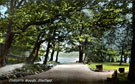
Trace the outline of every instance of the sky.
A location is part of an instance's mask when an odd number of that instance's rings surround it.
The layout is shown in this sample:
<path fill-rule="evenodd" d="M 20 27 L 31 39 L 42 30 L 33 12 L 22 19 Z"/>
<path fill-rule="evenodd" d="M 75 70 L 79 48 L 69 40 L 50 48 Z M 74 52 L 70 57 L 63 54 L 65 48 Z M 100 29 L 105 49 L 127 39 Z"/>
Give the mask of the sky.
<path fill-rule="evenodd" d="M 2 6 L 0 6 L 0 11 L 2 14 L 3 17 L 5 12 L 6 12 L 7 8 Z"/>

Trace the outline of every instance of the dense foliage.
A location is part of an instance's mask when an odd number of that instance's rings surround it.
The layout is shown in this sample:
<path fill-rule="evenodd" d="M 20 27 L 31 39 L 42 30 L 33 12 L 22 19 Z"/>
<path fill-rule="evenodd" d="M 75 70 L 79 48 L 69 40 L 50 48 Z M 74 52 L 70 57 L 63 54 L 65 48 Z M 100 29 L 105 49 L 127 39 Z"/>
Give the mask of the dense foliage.
<path fill-rule="evenodd" d="M 129 0 L 125 1 L 107 0 L 96 0 L 92 1 L 88 0 L 36 0 L 22 0 L 18 1 L 14 0 L 9 1 L 7 0 L 2 0 L 0 8 L 3 8 L 3 11 L 0 11 L 1 14 L 0 19 L 0 41 L 3 45 L 0 56 L 1 56 L 0 61 L 1 66 L 5 65 L 8 60 L 8 55 L 16 55 L 25 58 L 22 60 L 28 63 L 34 63 L 41 55 L 45 57 L 44 64 L 47 64 L 49 54 L 51 53 L 51 61 L 53 61 L 53 57 L 55 50 L 57 53 L 57 60 L 60 51 L 65 52 L 79 51 L 79 62 L 82 62 L 84 60 L 88 62 L 91 61 L 101 62 L 110 61 L 120 61 L 120 65 L 123 61 L 127 62 L 128 57 L 129 59 L 131 44 L 132 37 L 131 30 L 132 32 L 131 25 L 131 4 Z"/>

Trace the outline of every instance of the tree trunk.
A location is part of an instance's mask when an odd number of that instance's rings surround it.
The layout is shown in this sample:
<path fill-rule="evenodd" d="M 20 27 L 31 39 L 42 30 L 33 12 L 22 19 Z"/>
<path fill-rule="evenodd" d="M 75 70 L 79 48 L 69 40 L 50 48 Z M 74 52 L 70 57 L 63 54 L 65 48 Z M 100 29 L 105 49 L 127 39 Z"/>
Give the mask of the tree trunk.
<path fill-rule="evenodd" d="M 35 54 L 35 56 L 32 61 L 32 65 L 38 57 L 38 53 L 40 48 L 41 43 L 38 43 L 37 46 Z"/>
<path fill-rule="evenodd" d="M 58 50 L 56 55 L 56 59 L 55 62 L 59 62 L 58 61 L 59 50 Z"/>
<path fill-rule="evenodd" d="M 102 51 L 100 50 L 99 49 L 99 53 L 101 57 L 100 59 L 102 59 L 99 61 L 104 62 L 104 58 L 105 59 Z M 102 47 L 101 49 L 103 49 Z"/>
<path fill-rule="evenodd" d="M 86 52 L 85 54 L 84 61 L 87 61 L 88 60 L 88 56 Z"/>
<path fill-rule="evenodd" d="M 38 46 L 38 42 L 40 37 L 40 33 L 37 37 L 37 39 L 35 43 L 34 47 L 31 53 L 27 59 L 26 58 L 26 63 L 31 63 L 35 53 Z"/>
<path fill-rule="evenodd" d="M 37 48 L 37 42 L 34 46 L 34 47 L 31 53 L 27 59 L 26 58 L 26 63 L 29 63 L 27 64 L 31 63 L 32 60 L 34 56 L 35 52 Z"/>
<path fill-rule="evenodd" d="M 134 82 L 135 80 L 134 81 L 135 77 L 135 0 L 132 0 L 132 7 L 133 5 L 132 10 L 132 16 L 133 14 L 132 22 L 133 36 L 132 42 L 131 55 L 131 59 L 129 68 L 128 79 L 129 80 L 132 82 Z"/>
<path fill-rule="evenodd" d="M 51 46 L 50 42 L 51 44 L 51 40 L 49 40 L 48 43 L 48 45 L 45 57 L 44 64 L 47 64 L 49 52 Z M 52 37 L 54 40 L 54 38 L 56 34 L 57 25 L 56 27 L 53 31 L 53 32 L 50 31 L 50 35 L 52 33 Z"/>
<path fill-rule="evenodd" d="M 11 46 L 13 39 L 15 35 L 12 31 L 11 33 L 12 26 L 13 24 L 12 17 L 9 21 L 7 28 L 7 35 L 5 41 L 5 42 L 1 51 L 0 56 L 0 67 L 4 66 L 5 64 L 6 66 L 6 57 Z M 11 15 L 15 14 L 14 13 L 14 11 L 13 0 L 11 0 L 10 5 L 10 7 Z"/>
<path fill-rule="evenodd" d="M 10 31 L 7 35 L 5 42 L 5 44 L 3 46 L 0 56 L 0 67 L 4 66 L 6 63 L 6 57 L 10 48 L 15 34 L 11 32 Z"/>
<path fill-rule="evenodd" d="M 87 46 L 88 42 L 88 38 L 85 38 L 85 44 L 84 42 L 85 50 L 85 54 L 84 61 L 88 61 L 88 51 Z"/>
<path fill-rule="evenodd" d="M 53 48 L 51 55 L 50 61 L 53 61 L 53 58 L 55 50 Z"/>
<path fill-rule="evenodd" d="M 109 56 L 109 62 L 111 62 L 111 55 L 107 55 Z"/>
<path fill-rule="evenodd" d="M 120 63 L 119 65 L 121 66 L 123 61 L 124 50 L 124 46 L 122 46 L 121 52 Z"/>
<path fill-rule="evenodd" d="M 83 47 L 81 46 L 79 46 L 79 62 L 83 62 Z"/>
<path fill-rule="evenodd" d="M 50 42 L 49 40 L 48 44 L 45 56 L 45 59 L 43 64 L 47 64 L 49 52 L 50 46 L 51 48 Z"/>
<path fill-rule="evenodd" d="M 124 63 L 127 63 L 127 55 L 128 54 L 124 55 Z"/>

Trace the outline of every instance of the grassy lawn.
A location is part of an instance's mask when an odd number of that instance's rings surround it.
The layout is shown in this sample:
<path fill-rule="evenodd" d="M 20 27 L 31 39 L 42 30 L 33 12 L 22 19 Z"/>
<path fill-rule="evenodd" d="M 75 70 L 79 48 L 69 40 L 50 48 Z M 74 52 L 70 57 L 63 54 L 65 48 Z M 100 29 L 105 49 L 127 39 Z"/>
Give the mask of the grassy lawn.
<path fill-rule="evenodd" d="M 91 63 L 90 65 L 88 64 L 87 63 L 88 67 L 89 67 L 93 69 L 96 69 L 96 65 L 102 64 L 103 65 L 103 69 L 109 69 L 116 70 L 120 68 L 125 68 L 125 70 L 129 70 L 129 63 L 122 63 L 122 67 L 121 65 L 120 67 L 118 62 L 105 62 L 103 63 Z"/>
<path fill-rule="evenodd" d="M 128 78 L 127 80 L 128 74 L 129 73 L 118 73 L 118 78 L 117 76 L 118 82 L 120 84 L 128 84 Z"/>
<path fill-rule="evenodd" d="M 89 65 L 88 63 L 87 66 L 93 69 L 96 69 L 96 65 L 98 65 L 102 64 L 103 65 L 103 69 L 119 70 L 117 69 L 121 68 L 125 68 L 125 70 L 129 70 L 129 63 L 122 63 L 122 66 L 119 66 L 119 62 L 106 62 L 102 63 L 92 63 Z M 108 83 L 107 81 L 107 84 L 129 84 L 128 80 L 127 79 L 128 73 L 118 73 L 117 80 L 118 81 Z M 134 84 L 134 83 L 133 82 L 133 84 Z"/>
<path fill-rule="evenodd" d="M 135 84 L 135 83 L 130 83 L 127 78 L 128 77 L 128 73 L 118 73 L 117 78 L 117 79 L 110 81 L 104 83 L 107 84 Z"/>

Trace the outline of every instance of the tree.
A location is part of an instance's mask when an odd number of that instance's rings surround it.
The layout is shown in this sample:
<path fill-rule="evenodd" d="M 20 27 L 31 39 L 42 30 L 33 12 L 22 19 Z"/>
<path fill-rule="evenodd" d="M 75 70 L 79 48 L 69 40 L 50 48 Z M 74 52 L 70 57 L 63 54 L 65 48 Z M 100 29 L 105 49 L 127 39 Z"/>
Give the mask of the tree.
<path fill-rule="evenodd" d="M 131 58 L 130 63 L 128 76 L 128 79 L 132 82 L 134 82 L 135 76 L 135 0 L 132 0 L 132 16 L 133 14 L 132 21 L 132 33 L 133 35 L 132 42 L 131 55 L 130 60 Z"/>
<path fill-rule="evenodd" d="M 38 56 L 38 53 L 40 49 L 40 46 L 45 40 L 40 39 L 43 37 L 41 37 L 42 33 L 40 32 L 41 33 L 37 36 L 37 40 L 36 40 L 32 51 L 29 56 L 26 60 L 26 63 L 32 63 L 33 64 Z"/>
<path fill-rule="evenodd" d="M 8 53 L 9 49 L 11 46 L 13 40 L 16 34 L 22 33 L 27 31 L 28 28 L 33 25 L 38 25 L 38 26 L 47 24 L 54 23 L 54 21 L 63 16 L 67 17 L 68 16 L 69 16 L 74 13 L 72 12 L 79 11 L 80 11 L 85 4 L 86 7 L 86 3 L 85 1 L 69 0 L 71 1 L 63 0 L 64 1 L 58 0 L 60 1 L 55 0 L 49 1 L 51 0 L 42 1 L 44 0 L 34 0 L 36 1 L 30 0 L 23 0 L 15 1 L 17 0 L 13 0 L 9 1 L 5 1 L 8 9 L 7 12 L 7 18 L 4 18 L 8 21 L 7 22 L 8 27 L 4 29 L 7 29 L 6 35 L 5 42 L 3 46 L 2 51 L 0 55 L 1 56 L 0 63 L 0 67 L 5 65 L 6 64 L 5 60 L 6 56 Z"/>
<path fill-rule="evenodd" d="M 58 62 L 58 58 L 60 50 L 60 47 L 58 42 L 57 51 L 56 58 L 55 62 Z"/>
<path fill-rule="evenodd" d="M 55 52 L 54 47 L 52 50 L 50 61 L 53 61 L 54 54 Z"/>
<path fill-rule="evenodd" d="M 8 33 L 6 37 L 5 44 L 3 46 L 2 50 L 0 54 L 1 58 L 0 56 L 0 67 L 5 65 L 6 63 L 5 59 L 6 61 L 6 56 L 11 45 L 12 41 L 11 39 L 13 39 L 14 35 L 15 34 L 10 31 L 12 27 L 13 22 L 11 17 L 9 21 L 8 23 L 9 23 L 7 27 L 8 30 L 7 31 Z M 15 1 L 11 0 L 10 4 L 10 8 L 9 8 L 12 16 L 14 13 L 14 2 Z"/>
<path fill-rule="evenodd" d="M 22 8 L 25 3 L 25 0 L 18 1 L 14 0 L 12 0 L 6 3 L 9 3 L 7 4 L 8 12 L 9 13 L 7 19 L 8 17 L 8 21 L 7 26 L 8 24 L 7 28 L 7 32 L 6 32 L 7 34 L 6 35 L 5 42 L 2 49 L 0 56 L 1 56 L 0 63 L 0 67 L 5 65 L 6 63 L 5 61 L 6 57 L 7 53 L 8 55 L 9 48 L 10 48 L 14 38 L 15 34 L 19 33 L 15 31 L 17 30 L 15 29 L 21 29 L 21 26 L 23 31 L 27 29 L 29 26 L 34 25 L 39 25 L 40 22 L 36 22 L 32 23 L 34 22 L 29 22 L 29 20 L 25 21 L 27 24 L 23 26 L 22 25 L 23 21 L 24 23 L 24 19 L 21 19 L 24 17 L 26 17 L 26 15 L 27 14 L 21 13 L 24 14 L 24 16 L 20 19 L 20 18 L 17 17 L 21 15 L 19 14 L 20 12 L 21 11 L 22 13 L 22 9 L 26 9 L 24 8 L 26 7 Z M 17 19 L 19 23 L 17 24 L 19 25 L 16 25 L 17 21 Z M 8 6 L 8 4 L 9 4 L 11 5 Z M 20 10 L 20 11 L 17 11 L 19 10 Z M 20 20 L 18 20 L 19 18 Z"/>
<path fill-rule="evenodd" d="M 60 31 L 58 34 L 58 38 L 56 40 L 56 49 L 57 53 L 56 54 L 56 58 L 55 62 L 58 62 L 58 59 L 60 51 L 62 51 L 63 48 L 61 47 L 63 47 L 62 42 L 64 42 L 63 37 L 64 39 L 63 34 L 62 36 Z"/>

